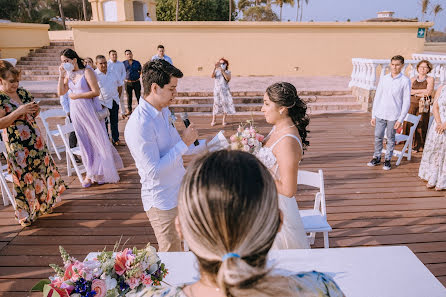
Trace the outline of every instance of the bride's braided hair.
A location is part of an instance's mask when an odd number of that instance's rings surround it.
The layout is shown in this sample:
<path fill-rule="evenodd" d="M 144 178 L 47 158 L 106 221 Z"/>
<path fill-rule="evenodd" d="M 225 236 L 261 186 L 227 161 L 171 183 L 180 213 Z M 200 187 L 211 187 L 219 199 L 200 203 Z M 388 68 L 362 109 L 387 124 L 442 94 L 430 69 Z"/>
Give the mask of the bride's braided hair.
<path fill-rule="evenodd" d="M 290 83 L 286 82 L 280 82 L 272 85 L 267 88 L 266 92 L 270 100 L 279 106 L 283 106 L 287 108 L 289 116 L 298 130 L 302 141 L 304 151 L 308 145 L 309 147 L 309 141 L 306 139 L 309 132 L 306 127 L 308 126 L 310 120 L 308 115 L 306 114 L 307 108 L 306 103 L 299 98 L 296 88 Z"/>

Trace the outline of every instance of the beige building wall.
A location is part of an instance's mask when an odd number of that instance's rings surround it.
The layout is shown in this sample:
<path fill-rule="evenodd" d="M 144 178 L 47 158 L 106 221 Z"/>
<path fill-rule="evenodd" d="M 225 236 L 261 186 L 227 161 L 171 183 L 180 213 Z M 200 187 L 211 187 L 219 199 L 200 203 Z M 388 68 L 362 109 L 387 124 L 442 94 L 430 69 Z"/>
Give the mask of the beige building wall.
<path fill-rule="evenodd" d="M 20 59 L 20 57 L 27 55 L 30 49 L 36 49 L 50 44 L 48 32 L 49 25 L 22 23 L 0 23 L 0 42 L 1 58 L 11 58 Z"/>
<path fill-rule="evenodd" d="M 152 20 L 156 21 L 156 0 L 87 0 L 91 3 L 92 9 L 92 21 L 104 21 L 104 15 L 103 6 L 104 2 L 110 1 L 115 2 L 116 6 L 117 21 L 119 22 L 130 21 L 134 21 L 133 2 L 139 2 L 146 5 L 147 10 L 150 14 Z"/>
<path fill-rule="evenodd" d="M 98 54 L 106 54 L 111 49 L 117 50 L 119 59 L 124 59 L 124 49 L 132 49 L 135 58 L 143 63 L 155 54 L 157 45 L 162 43 L 166 49 L 166 54 L 172 58 L 174 65 L 180 68 L 188 76 L 206 76 L 211 74 L 214 64 L 221 56 L 229 59 L 231 72 L 237 76 L 317 76 L 338 75 L 347 76 L 351 74 L 352 68 L 351 59 L 355 57 L 382 59 L 398 54 L 410 58 L 412 53 L 424 52 L 424 38 L 417 38 L 417 27 L 429 27 L 433 23 L 367 23 L 363 22 L 353 23 L 292 23 L 248 22 L 129 22 L 118 23 L 92 22 L 69 22 L 74 34 L 75 48 L 81 56 L 94 56 Z"/>

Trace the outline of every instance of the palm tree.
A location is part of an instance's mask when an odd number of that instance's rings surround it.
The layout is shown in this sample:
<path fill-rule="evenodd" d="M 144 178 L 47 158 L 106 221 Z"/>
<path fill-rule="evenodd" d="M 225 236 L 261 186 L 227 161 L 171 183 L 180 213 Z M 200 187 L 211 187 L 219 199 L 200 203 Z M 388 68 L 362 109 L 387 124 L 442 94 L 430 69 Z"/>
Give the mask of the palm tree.
<path fill-rule="evenodd" d="M 437 14 L 439 14 L 442 10 L 443 12 L 443 9 L 441 5 L 440 4 L 436 4 L 433 9 L 434 17 L 434 23 L 435 25 L 435 21 Z"/>
<path fill-rule="evenodd" d="M 61 16 L 63 29 L 66 30 L 65 19 L 64 13 L 63 11 L 62 0 L 58 0 L 58 4 L 60 15 Z"/>
<path fill-rule="evenodd" d="M 303 3 L 304 1 L 307 6 L 309 2 L 309 0 L 301 0 L 302 2 L 302 4 L 300 8 L 301 9 L 300 16 L 300 22 L 302 21 L 303 13 Z"/>
<path fill-rule="evenodd" d="M 294 6 L 294 0 L 275 0 L 274 3 L 274 4 L 279 5 L 280 9 L 280 21 L 282 21 L 282 12 L 283 6 L 284 4 L 288 4 L 292 6 Z"/>
<path fill-rule="evenodd" d="M 176 0 L 176 21 L 178 21 L 179 9 L 179 0 Z"/>
<path fill-rule="evenodd" d="M 430 4 L 430 0 L 421 0 L 421 12 L 422 14 L 421 21 L 424 21 L 424 17 L 427 12 L 428 8 Z"/>
<path fill-rule="evenodd" d="M 82 0 L 83 7 L 84 21 L 87 21 L 87 10 L 86 5 L 87 7 L 86 0 Z"/>

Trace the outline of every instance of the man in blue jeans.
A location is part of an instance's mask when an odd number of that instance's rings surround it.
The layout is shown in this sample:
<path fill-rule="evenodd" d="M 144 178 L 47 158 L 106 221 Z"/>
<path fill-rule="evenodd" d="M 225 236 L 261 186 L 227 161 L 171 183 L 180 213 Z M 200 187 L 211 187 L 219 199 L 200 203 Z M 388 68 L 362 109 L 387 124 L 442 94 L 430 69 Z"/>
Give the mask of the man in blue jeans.
<path fill-rule="evenodd" d="M 390 73 L 382 77 L 378 85 L 373 104 L 371 125 L 375 127 L 375 145 L 373 159 L 366 165 L 371 166 L 376 166 L 380 164 L 383 145 L 384 132 L 387 136 L 387 145 L 383 169 L 388 170 L 392 169 L 390 161 L 392 157 L 395 144 L 395 136 L 396 130 L 400 128 L 408 112 L 410 105 L 410 100 L 411 84 L 410 79 L 401 73 L 404 66 L 404 58 L 398 55 L 391 58 L 390 69 Z"/>

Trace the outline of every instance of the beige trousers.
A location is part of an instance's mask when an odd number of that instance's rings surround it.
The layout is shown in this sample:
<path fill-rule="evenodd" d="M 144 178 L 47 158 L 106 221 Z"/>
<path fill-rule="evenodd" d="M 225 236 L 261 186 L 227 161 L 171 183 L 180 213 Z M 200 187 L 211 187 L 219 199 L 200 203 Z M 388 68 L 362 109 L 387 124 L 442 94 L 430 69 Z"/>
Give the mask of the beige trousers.
<path fill-rule="evenodd" d="M 177 215 L 177 207 L 169 210 L 161 210 L 157 208 L 153 207 L 150 210 L 146 212 L 155 234 L 159 246 L 158 251 L 161 252 L 177 252 L 181 251 L 181 241 L 176 231 L 175 226 L 175 219 Z"/>

